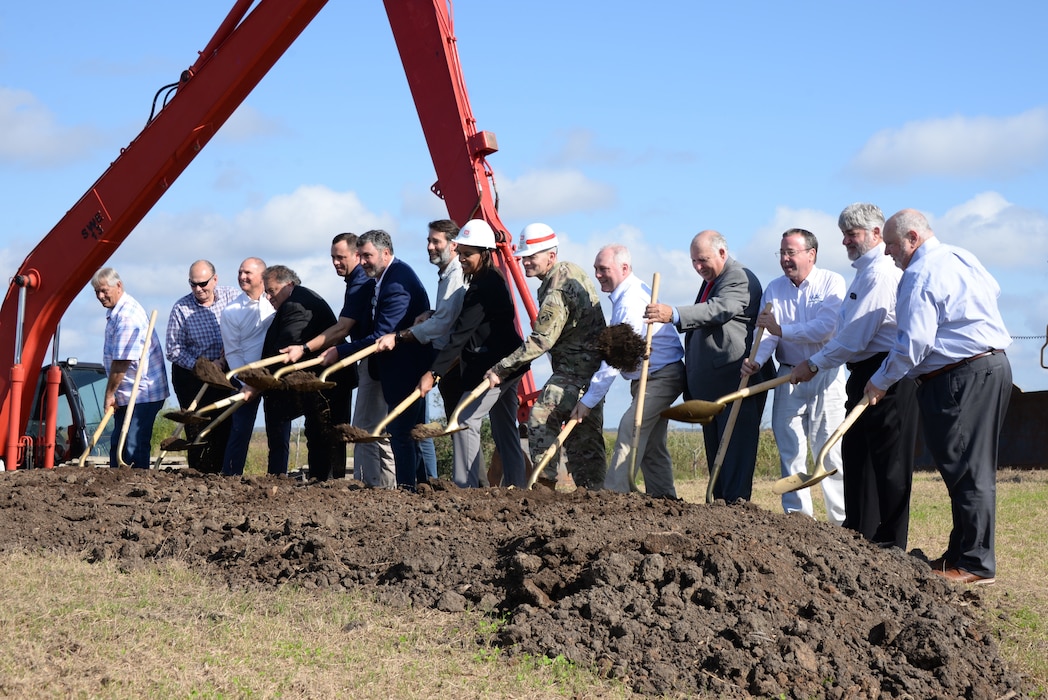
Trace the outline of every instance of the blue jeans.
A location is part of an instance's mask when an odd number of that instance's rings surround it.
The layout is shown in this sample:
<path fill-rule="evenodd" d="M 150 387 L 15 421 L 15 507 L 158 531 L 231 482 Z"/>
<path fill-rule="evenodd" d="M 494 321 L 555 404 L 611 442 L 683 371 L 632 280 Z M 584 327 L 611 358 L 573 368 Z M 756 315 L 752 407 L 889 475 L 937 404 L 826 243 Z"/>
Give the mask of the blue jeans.
<path fill-rule="evenodd" d="M 420 474 L 425 474 L 425 469 L 419 442 L 411 438 L 411 430 L 418 424 L 424 422 L 426 413 L 424 400 L 419 399 L 399 416 L 389 423 L 387 430 L 390 436 L 390 442 L 394 457 L 396 469 L 397 485 L 414 489 L 418 482 Z"/>
<path fill-rule="evenodd" d="M 437 462 L 435 448 L 432 438 L 427 438 L 418 442 L 421 452 L 424 465 L 424 473 L 428 480 L 435 480 L 438 478 L 437 467 Z M 425 423 L 429 421 L 429 408 L 428 401 L 421 399 L 425 409 L 424 417 L 421 422 Z"/>
<path fill-rule="evenodd" d="M 124 448 L 124 461 L 135 468 L 148 469 L 150 465 L 151 437 L 155 418 L 165 403 L 161 401 L 136 403 L 132 412 Z M 114 414 L 114 430 L 111 436 L 110 451 L 110 467 L 119 467 L 118 452 L 120 435 L 127 411 L 127 406 L 116 407 Z"/>
<path fill-rule="evenodd" d="M 241 405 L 229 419 L 231 423 L 230 434 L 226 445 L 222 463 L 222 475 L 242 475 L 244 471 L 250 442 L 254 429 L 254 425 L 261 399 L 257 397 L 250 402 Z"/>

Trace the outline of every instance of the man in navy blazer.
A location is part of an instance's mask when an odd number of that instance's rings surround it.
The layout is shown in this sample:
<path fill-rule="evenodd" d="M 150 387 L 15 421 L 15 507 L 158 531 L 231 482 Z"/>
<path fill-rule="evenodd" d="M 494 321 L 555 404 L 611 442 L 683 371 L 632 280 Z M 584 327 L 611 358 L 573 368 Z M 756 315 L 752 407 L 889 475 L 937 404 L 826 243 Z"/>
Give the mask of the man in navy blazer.
<path fill-rule="evenodd" d="M 371 333 L 365 336 L 329 349 L 325 354 L 325 365 L 372 345 L 383 335 L 395 333 L 399 339 L 420 314 L 430 310 L 429 297 L 420 279 L 408 264 L 395 257 L 391 237 L 385 230 L 371 230 L 357 238 L 357 249 L 361 266 L 369 277 L 376 280 Z M 434 355 L 432 345 L 416 343 L 397 343 L 391 351 L 374 354 L 367 364 L 372 377 L 380 382 L 387 409 L 391 411 L 414 391 L 420 378 L 430 367 Z M 425 405 L 420 398 L 387 425 L 396 468 L 396 485 L 413 490 L 418 482 L 426 478 L 419 445 L 409 434 L 415 425 L 425 422 Z M 383 468 L 381 464 L 360 465 L 363 473 Z M 368 483 L 387 483 L 392 480 L 380 478 L 372 480 L 365 478 Z"/>
<path fill-rule="evenodd" d="M 696 235 L 691 244 L 692 265 L 703 280 L 695 304 L 673 307 L 663 304 L 648 305 L 646 313 L 647 320 L 675 324 L 680 332 L 685 333 L 686 399 L 713 401 L 739 388 L 742 363 L 749 353 L 763 290 L 757 277 L 728 254 L 727 243 L 719 232 L 707 230 Z M 713 493 L 714 497 L 731 502 L 750 499 L 760 425 L 767 394 L 762 392 L 743 400 Z M 730 412 L 724 411 L 702 429 L 708 466 L 711 471 Z M 774 379 L 774 368 L 770 361 L 751 378 L 750 383 Z"/>

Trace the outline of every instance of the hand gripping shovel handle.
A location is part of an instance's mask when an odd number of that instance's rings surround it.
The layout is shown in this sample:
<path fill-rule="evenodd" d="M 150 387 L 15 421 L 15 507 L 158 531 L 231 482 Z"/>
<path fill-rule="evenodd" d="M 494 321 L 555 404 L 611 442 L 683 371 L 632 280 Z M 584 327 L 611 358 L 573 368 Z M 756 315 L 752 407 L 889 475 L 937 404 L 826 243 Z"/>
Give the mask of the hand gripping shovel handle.
<path fill-rule="evenodd" d="M 714 487 L 724 460 L 741 406 L 741 402 L 733 402 L 726 426 L 720 441 L 707 488 L 706 503 L 712 503 Z M 749 359 L 753 362 L 757 354 L 764 330 L 763 328 L 758 328 L 753 343 Z M 745 390 L 750 375 L 742 376 L 740 383 L 739 391 Z M 769 302 L 763 310 L 767 312 L 771 310 L 772 306 Z"/>
<path fill-rule="evenodd" d="M 84 467 L 87 458 L 96 445 L 109 421 L 114 416 L 115 408 L 111 405 L 105 412 L 89 443 L 79 458 L 78 466 Z"/>
<path fill-rule="evenodd" d="M 329 375 L 354 363 L 376 352 L 378 348 L 377 342 L 334 363 L 325 369 L 319 377 L 320 381 L 326 381 Z"/>
<path fill-rule="evenodd" d="M 637 461 L 643 418 L 643 412 L 653 333 L 655 324 L 649 323 L 646 330 L 645 347 L 645 352 L 641 366 L 634 420 L 634 426 L 628 471 L 629 486 L 631 491 L 636 491 Z M 660 275 L 657 271 L 653 276 L 650 304 L 657 304 L 660 283 Z"/>
<path fill-rule="evenodd" d="M 564 426 L 553 443 L 543 454 L 539 461 L 533 469 L 528 481 L 527 488 L 529 489 L 533 487 L 542 471 L 557 453 L 562 446 L 573 429 L 580 422 L 576 419 L 570 419 Z"/>
<path fill-rule="evenodd" d="M 119 466 L 124 467 L 130 466 L 123 461 L 123 451 L 142 377 L 147 371 L 150 344 L 157 316 L 157 310 L 154 309 L 151 313 L 148 324 L 141 354 L 132 387 L 117 447 L 117 462 Z M 143 467 L 148 468 L 148 464 Z"/>

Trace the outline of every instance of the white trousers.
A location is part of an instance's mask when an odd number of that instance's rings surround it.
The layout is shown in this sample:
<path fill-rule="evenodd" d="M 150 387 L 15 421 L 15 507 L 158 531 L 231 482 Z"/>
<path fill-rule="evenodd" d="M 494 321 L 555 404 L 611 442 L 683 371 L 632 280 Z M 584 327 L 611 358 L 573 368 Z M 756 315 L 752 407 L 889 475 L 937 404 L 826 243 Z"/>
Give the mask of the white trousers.
<path fill-rule="evenodd" d="M 353 448 L 354 462 L 354 478 L 363 481 L 368 487 L 394 489 L 397 483 L 394 458 L 389 439 L 371 442 L 355 443 Z M 371 432 L 386 417 L 388 410 L 379 381 L 371 378 L 368 368 L 369 357 L 358 362 L 358 383 L 353 413 L 353 426 Z"/>
<path fill-rule="evenodd" d="M 845 377 L 840 367 L 830 370 L 821 370 L 808 382 L 795 385 L 787 383 L 775 388 L 772 415 L 772 428 L 780 455 L 781 476 L 785 477 L 795 474 L 809 472 L 808 457 L 810 445 L 812 465 L 829 437 L 845 419 Z M 839 440 L 829 451 L 824 461 L 825 468 L 829 471 L 837 468 L 837 473 L 820 481 L 829 522 L 836 525 L 842 525 L 845 517 L 842 459 Z M 799 511 L 810 516 L 814 515 L 810 488 L 782 495 L 782 507 L 786 513 Z M 783 364 L 778 371 L 779 376 L 788 375 L 793 368 Z"/>

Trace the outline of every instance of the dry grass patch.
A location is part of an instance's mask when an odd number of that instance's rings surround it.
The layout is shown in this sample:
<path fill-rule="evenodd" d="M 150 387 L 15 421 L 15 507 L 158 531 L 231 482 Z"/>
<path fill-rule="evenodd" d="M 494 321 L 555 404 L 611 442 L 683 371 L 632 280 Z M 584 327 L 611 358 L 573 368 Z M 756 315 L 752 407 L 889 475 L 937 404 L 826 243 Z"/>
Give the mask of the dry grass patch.
<path fill-rule="evenodd" d="M 630 697 L 628 692 L 566 662 L 530 659 L 507 663 L 482 642 L 494 634 L 495 624 L 474 614 L 450 615 L 430 610 L 392 611 L 357 595 L 295 590 L 236 592 L 218 588 L 178 564 L 126 573 L 108 563 L 88 564 L 69 557 L 26 553 L 0 558 L 0 576 L 14 582 L 0 611 L 0 641 L 9 652 L 0 661 L 0 695 L 13 697 L 198 698 L 419 698 L 430 697 L 483 698 Z"/>

